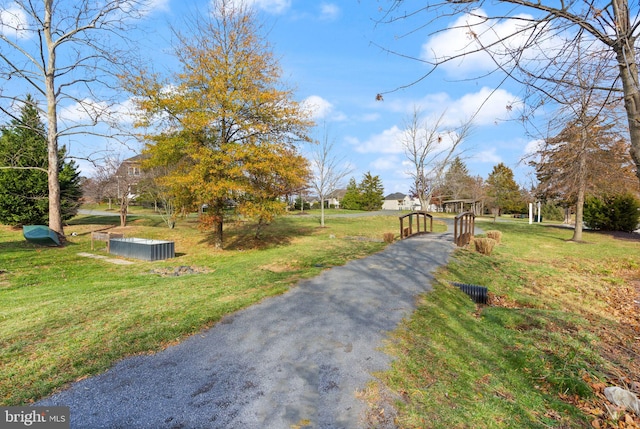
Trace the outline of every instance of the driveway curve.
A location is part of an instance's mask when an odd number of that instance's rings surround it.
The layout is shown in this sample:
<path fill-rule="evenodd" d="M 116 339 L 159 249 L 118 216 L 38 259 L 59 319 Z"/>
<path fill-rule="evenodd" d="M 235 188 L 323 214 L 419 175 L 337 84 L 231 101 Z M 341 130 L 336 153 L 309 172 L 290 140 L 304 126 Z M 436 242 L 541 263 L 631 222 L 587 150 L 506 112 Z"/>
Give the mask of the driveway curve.
<path fill-rule="evenodd" d="M 416 296 L 430 290 L 433 270 L 446 264 L 454 247 L 450 233 L 417 236 L 394 243 L 375 255 L 327 270 L 315 278 L 303 281 L 288 292 L 228 316 L 216 325 L 156 354 L 126 358 L 103 374 L 74 383 L 70 388 L 41 401 L 35 405 L 62 405 L 71 407 L 71 428 L 155 428 L 333 428 L 364 428 L 365 404 L 356 398 L 356 392 L 365 388 L 373 372 L 387 369 L 391 359 L 379 349 L 389 332 L 414 310 Z"/>

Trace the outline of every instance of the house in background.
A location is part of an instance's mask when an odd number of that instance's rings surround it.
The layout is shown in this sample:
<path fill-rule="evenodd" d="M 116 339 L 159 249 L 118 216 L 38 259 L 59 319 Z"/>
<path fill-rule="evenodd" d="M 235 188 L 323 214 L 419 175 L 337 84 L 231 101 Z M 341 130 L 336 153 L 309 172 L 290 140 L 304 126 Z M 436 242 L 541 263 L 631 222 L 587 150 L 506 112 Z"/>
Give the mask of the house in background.
<path fill-rule="evenodd" d="M 411 211 L 416 210 L 420 210 L 420 201 L 416 198 L 412 198 L 402 193 L 393 193 L 386 196 L 383 201 L 382 208 L 384 210 L 407 210 Z"/>
<path fill-rule="evenodd" d="M 344 197 L 347 191 L 346 189 L 338 189 L 328 194 L 325 199 L 325 207 L 329 208 L 333 208 L 340 209 L 341 201 Z"/>
<path fill-rule="evenodd" d="M 114 176 L 117 188 L 117 197 L 120 199 L 125 191 L 128 199 L 133 200 L 138 196 L 138 185 L 141 180 L 144 179 L 144 174 L 142 171 L 142 162 L 149 157 L 147 154 L 140 154 L 124 160 L 117 169 Z"/>
<path fill-rule="evenodd" d="M 120 165 L 117 170 L 115 175 L 119 177 L 129 177 L 134 178 L 141 178 L 142 174 L 142 170 L 141 167 L 142 161 L 148 158 L 148 155 L 145 154 L 141 154 L 124 160 Z"/>
<path fill-rule="evenodd" d="M 382 208 L 383 210 L 418 211 L 422 210 L 420 200 L 417 198 L 412 198 L 407 195 L 400 193 L 393 193 L 386 196 L 383 202 Z M 437 204 L 431 203 L 427 208 L 427 212 L 436 212 L 441 211 Z"/>

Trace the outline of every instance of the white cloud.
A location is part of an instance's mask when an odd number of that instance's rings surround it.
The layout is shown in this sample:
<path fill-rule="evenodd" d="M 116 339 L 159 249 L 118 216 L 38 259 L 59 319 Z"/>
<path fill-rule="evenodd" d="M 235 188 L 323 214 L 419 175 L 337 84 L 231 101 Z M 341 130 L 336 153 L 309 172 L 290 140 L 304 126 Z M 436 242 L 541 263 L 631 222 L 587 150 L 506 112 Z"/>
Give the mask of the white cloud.
<path fill-rule="evenodd" d="M 334 111 L 334 106 L 328 100 L 316 95 L 312 95 L 303 100 L 301 103 L 303 109 L 310 112 L 311 118 L 315 120 L 331 118 L 333 120 L 343 120 L 345 116 Z"/>
<path fill-rule="evenodd" d="M 138 112 L 135 103 L 130 98 L 118 104 L 110 105 L 106 103 L 88 99 L 83 99 L 60 109 L 58 115 L 59 119 L 68 125 L 77 124 L 89 124 L 100 121 L 105 121 L 111 123 L 131 124 Z"/>
<path fill-rule="evenodd" d="M 384 108 L 395 113 L 404 113 L 406 118 L 411 116 L 417 107 L 425 120 L 430 123 L 436 121 L 444 113 L 441 125 L 448 127 L 457 127 L 473 118 L 473 124 L 479 126 L 492 124 L 512 118 L 515 111 L 521 106 L 522 102 L 518 96 L 503 89 L 494 90 L 483 86 L 479 91 L 466 94 L 454 100 L 449 94 L 443 92 L 439 93 L 429 94 L 420 99 L 409 100 L 405 99 L 394 99 L 389 102 L 385 101 Z"/>
<path fill-rule="evenodd" d="M 135 103 L 132 99 L 128 99 L 123 102 L 119 104 L 112 106 L 110 110 L 112 116 L 116 118 L 117 122 L 122 123 L 130 124 L 134 121 L 136 116 L 140 113 Z"/>
<path fill-rule="evenodd" d="M 0 33 L 9 37 L 15 37 L 19 39 L 25 39 L 31 37 L 31 34 L 27 31 L 28 27 L 28 20 L 27 16 L 23 10 L 16 6 L 15 6 L 0 10 Z"/>
<path fill-rule="evenodd" d="M 471 120 L 475 126 L 483 126 L 510 119 L 514 110 L 522 103 L 519 97 L 503 89 L 492 90 L 491 88 L 483 87 L 478 92 L 466 94 L 457 99 L 453 99 L 446 93 L 430 94 L 421 99 L 412 101 L 399 100 L 390 108 L 395 111 L 405 111 L 408 116 L 413 113 L 414 107 L 418 108 L 427 123 L 435 122 L 444 113 L 441 123 L 442 127 L 456 127 Z"/>
<path fill-rule="evenodd" d="M 396 156 L 384 156 L 386 157 L 381 157 L 374 160 L 369 165 L 373 171 L 380 171 L 397 170 L 402 168 L 402 161 Z"/>
<path fill-rule="evenodd" d="M 519 104 L 520 101 L 518 97 L 502 89 L 492 90 L 484 86 L 481 90 L 475 93 L 467 94 L 452 103 L 447 109 L 447 116 L 451 116 L 456 118 L 458 124 L 472 118 L 475 125 L 488 125 L 508 118 L 513 108 L 514 104 Z M 452 122 L 451 125 L 457 125 Z"/>
<path fill-rule="evenodd" d="M 97 118 L 102 117 L 109 111 L 108 107 L 105 103 L 87 99 L 82 99 L 68 106 L 63 107 L 59 110 L 58 117 L 61 121 L 74 123 L 91 122 L 95 121 Z"/>
<path fill-rule="evenodd" d="M 303 100 L 301 104 L 304 109 L 311 112 L 312 119 L 321 119 L 326 117 L 333 109 L 333 105 L 328 101 L 319 96 L 313 95 Z"/>
<path fill-rule="evenodd" d="M 484 163 L 497 164 L 503 162 L 502 158 L 496 154 L 496 149 L 494 146 L 493 148 L 476 153 L 473 157 L 474 162 Z"/>
<path fill-rule="evenodd" d="M 455 75 L 465 75 L 495 69 L 496 65 L 490 54 L 481 47 L 486 48 L 505 61 L 509 60 L 508 52 L 512 52 L 527 44 L 533 34 L 532 30 L 523 30 L 533 17 L 527 14 L 519 14 L 511 18 L 497 21 L 487 19 L 487 14 L 481 9 L 477 9 L 461 16 L 444 31 L 430 38 L 422 47 L 421 58 L 429 62 L 441 62 L 450 59 L 442 64 L 442 68 Z M 537 48 L 546 50 L 555 44 L 553 38 L 546 38 L 544 45 Z M 533 53 L 530 57 L 534 59 L 537 55 Z"/>
<path fill-rule="evenodd" d="M 329 21 L 337 19 L 339 16 L 341 11 L 339 7 L 335 4 L 331 3 L 321 3 L 320 8 L 321 14 L 320 19 Z"/>
<path fill-rule="evenodd" d="M 545 141 L 541 139 L 535 139 L 537 140 L 532 140 L 527 143 L 524 148 L 523 154 L 521 158 L 521 162 L 537 162 L 540 160 L 540 156 L 539 152 L 544 149 Z"/>
<path fill-rule="evenodd" d="M 403 131 L 395 125 L 389 129 L 383 131 L 382 133 L 371 136 L 367 141 L 362 142 L 355 138 L 351 138 L 347 139 L 354 145 L 354 151 L 361 153 L 375 153 L 394 154 L 403 153 L 403 148 L 402 143 Z"/>
<path fill-rule="evenodd" d="M 477 92 L 464 95 L 454 100 L 444 93 L 431 94 L 414 103 L 401 102 L 391 108 L 396 109 L 403 105 L 402 109 L 406 110 L 408 106 L 417 106 L 420 111 L 421 124 L 419 134 L 424 134 L 442 116 L 438 133 L 440 140 L 432 155 L 436 157 L 451 147 L 458 138 L 456 128 L 472 119 L 473 126 L 492 126 L 507 118 L 510 114 L 511 106 L 520 102 L 519 98 L 502 89 L 494 91 L 489 88 L 482 88 Z M 407 169 L 398 159 L 402 158 L 405 152 L 403 143 L 410 138 L 403 126 L 394 125 L 376 134 L 372 134 L 365 140 L 354 137 L 344 139 L 353 149 L 356 153 L 383 155 L 374 160 L 371 165 L 375 170 L 386 171 Z M 497 148 L 493 147 L 474 155 L 474 161 L 481 163 L 497 163 L 502 162 L 502 158 L 497 154 Z"/>
<path fill-rule="evenodd" d="M 532 140 L 527 143 L 524 150 L 524 155 L 527 156 L 532 155 L 538 152 L 542 149 L 543 149 L 545 143 L 544 140 L 540 139 L 535 139 L 537 140 Z"/>
<path fill-rule="evenodd" d="M 238 7 L 243 6 L 264 11 L 273 14 L 282 14 L 291 7 L 291 0 L 230 0 L 231 6 Z M 216 2 L 216 0 L 212 0 L 212 4 Z"/>
<path fill-rule="evenodd" d="M 151 12 L 166 11 L 170 10 L 169 3 L 170 0 L 150 0 L 148 7 L 149 11 Z"/>

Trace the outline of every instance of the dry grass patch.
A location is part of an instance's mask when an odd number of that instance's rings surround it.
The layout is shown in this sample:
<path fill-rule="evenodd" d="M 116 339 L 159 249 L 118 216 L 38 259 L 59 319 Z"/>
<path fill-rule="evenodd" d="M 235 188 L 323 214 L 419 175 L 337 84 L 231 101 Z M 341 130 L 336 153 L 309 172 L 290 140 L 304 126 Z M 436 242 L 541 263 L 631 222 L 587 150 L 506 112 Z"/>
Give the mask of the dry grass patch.
<path fill-rule="evenodd" d="M 500 244 L 502 239 L 502 232 L 500 231 L 494 230 L 490 230 L 485 232 L 487 237 L 496 241 L 496 244 Z"/>
<path fill-rule="evenodd" d="M 487 256 L 491 255 L 496 244 L 496 241 L 490 238 L 474 238 L 473 243 L 476 251 L 482 254 Z"/>
<path fill-rule="evenodd" d="M 299 261 L 294 260 L 287 262 L 275 262 L 263 265 L 259 267 L 259 269 L 268 271 L 276 273 L 283 273 L 288 272 L 295 271 L 299 269 L 298 262 Z"/>

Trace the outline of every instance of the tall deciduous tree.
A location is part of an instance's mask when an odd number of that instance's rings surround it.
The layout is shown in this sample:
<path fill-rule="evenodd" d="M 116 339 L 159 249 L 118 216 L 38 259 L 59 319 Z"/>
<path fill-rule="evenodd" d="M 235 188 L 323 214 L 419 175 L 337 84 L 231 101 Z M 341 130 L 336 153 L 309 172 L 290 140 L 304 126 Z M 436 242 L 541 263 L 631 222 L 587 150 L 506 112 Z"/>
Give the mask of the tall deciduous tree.
<path fill-rule="evenodd" d="M 614 189 L 621 193 L 633 188 L 638 188 L 633 165 L 628 153 L 628 144 L 613 130 L 611 125 L 604 124 L 595 117 L 582 117 L 571 122 L 557 135 L 547 139 L 545 147 L 540 151 L 540 160 L 534 164 L 539 182 L 539 194 L 552 198 L 558 196 L 568 203 L 577 205 L 573 241 L 582 241 L 583 208 L 586 196 L 602 194 Z"/>
<path fill-rule="evenodd" d="M 473 206 L 473 211 L 475 215 L 479 215 L 483 214 L 484 210 L 484 206 L 486 197 L 486 188 L 484 183 L 484 179 L 480 176 L 475 176 L 470 183 L 470 194 L 471 198 L 476 202 Z"/>
<path fill-rule="evenodd" d="M 430 204 L 431 197 L 434 191 L 441 183 L 446 170 L 461 144 L 467 136 L 472 125 L 468 122 L 453 130 L 447 130 L 442 127 L 443 114 L 436 120 L 431 123 L 422 120 L 420 110 L 415 108 L 413 114 L 407 122 L 401 143 L 404 149 L 405 155 L 411 167 L 407 172 L 413 180 L 412 192 L 420 201 L 421 207 L 425 210 Z"/>
<path fill-rule="evenodd" d="M 59 0 L 14 0 L 11 8 L 4 10 L 0 17 L 0 79 L 18 81 L 31 89 L 36 96 L 46 100 L 42 114 L 47 118 L 47 137 L 48 224 L 59 236 L 63 237 L 63 215 L 61 201 L 59 150 L 58 140 L 61 136 L 95 131 L 91 128 L 100 120 L 107 110 L 105 100 L 89 100 L 92 93 L 98 86 L 106 84 L 107 76 L 116 64 L 122 64 L 126 50 L 117 50 L 113 38 L 126 32 L 131 18 L 140 16 L 144 5 L 149 2 L 142 0 L 107 0 L 98 2 Z M 63 123 L 59 116 L 60 106 L 74 104 L 89 118 L 86 123 L 70 122 Z M 24 100 L 20 94 L 14 93 L 11 89 L 15 85 L 4 85 L 0 98 L 12 104 Z M 10 107 L 0 105 L 0 110 L 7 115 L 15 118 Z"/>
<path fill-rule="evenodd" d="M 550 196 L 554 193 L 559 194 L 568 204 L 575 204 L 576 217 L 573 237 L 574 241 L 582 241 L 583 209 L 587 194 L 614 187 L 621 193 L 632 184 L 638 189 L 638 181 L 634 174 L 631 159 L 628 154 L 629 148 L 619 130 L 617 114 L 599 98 L 600 92 L 593 89 L 593 85 L 601 82 L 606 71 L 598 57 L 589 62 L 587 58 L 578 58 L 579 67 L 575 70 L 567 71 L 566 76 L 572 76 L 571 81 L 577 83 L 578 87 L 564 83 L 557 83 L 565 89 L 558 97 L 561 102 L 554 119 L 550 124 L 550 128 L 561 129 L 555 136 L 546 138 L 545 145 L 539 152 L 540 160 L 534 163 L 539 182 L 538 188 L 543 195 Z"/>
<path fill-rule="evenodd" d="M 283 88 L 280 68 L 267 42 L 260 34 L 256 19 L 250 10 L 231 1 L 221 0 L 213 3 L 214 10 L 208 15 L 195 18 L 189 34 L 174 32 L 178 42 L 173 51 L 182 68 L 169 79 L 163 79 L 144 70 L 134 76 L 124 76 L 125 85 L 136 97 L 138 107 L 144 113 L 136 125 L 154 128 L 146 137 L 148 143 L 145 151 L 151 156 L 148 165 L 169 167 L 163 183 L 179 192 L 188 188 L 198 205 L 206 205 L 207 211 L 201 218 L 201 226 L 211 228 L 214 247 L 221 248 L 223 243 L 223 225 L 230 207 L 256 217 L 260 224 L 286 206 L 276 201 L 277 193 L 294 189 L 307 173 L 307 168 L 298 155 L 295 144 L 301 140 L 308 140 L 307 133 L 310 124 L 307 114 L 293 98 L 293 91 Z"/>
<path fill-rule="evenodd" d="M 268 224 L 279 214 L 285 211 L 287 203 L 284 197 L 290 195 L 296 190 L 304 186 L 310 178 L 308 160 L 291 148 L 277 143 L 270 143 L 266 142 L 255 147 L 247 146 L 251 149 L 246 158 L 246 173 L 250 190 L 240 197 L 243 203 L 238 206 L 241 213 L 257 221 L 255 237 L 258 238 L 264 226 Z"/>
<path fill-rule="evenodd" d="M 19 117 L 10 121 L 8 125 L 2 128 L 0 138 L 0 222 L 11 225 L 46 224 L 49 216 L 47 172 L 48 167 L 47 152 L 46 128 L 40 119 L 38 110 L 33 99 L 27 95 Z M 65 152 L 63 148 L 57 152 L 58 173 L 60 188 L 60 210 L 61 218 L 64 222 L 76 215 L 79 207 L 79 201 L 82 196 L 79 173 L 74 162 L 64 160 Z"/>
<path fill-rule="evenodd" d="M 444 26 L 469 40 L 461 49 L 442 54 L 434 53 L 431 59 L 421 58 L 422 62 L 430 62 L 433 66 L 427 75 L 438 67 L 467 55 L 490 55 L 495 65 L 516 80 L 540 91 L 541 98 L 553 97 L 558 82 L 572 84 L 565 73 L 584 65 L 580 60 L 585 51 L 579 48 L 585 41 L 589 43 L 588 50 L 607 60 L 609 69 L 616 72 L 607 83 L 596 88 L 605 92 L 604 101 L 609 104 L 614 98 L 623 99 L 629 130 L 632 157 L 637 167 L 636 173 L 640 179 L 640 84 L 637 65 L 636 44 L 640 31 L 640 16 L 637 2 L 627 0 L 595 1 L 580 0 L 565 2 L 549 0 L 499 0 L 493 3 L 483 0 L 446 0 L 411 6 L 404 0 L 393 0 L 382 21 L 390 23 L 402 21 L 405 33 L 413 33 L 411 28 L 407 30 L 407 20 L 417 20 L 414 27 L 431 28 L 432 35 L 444 30 Z M 444 24 L 437 29 L 424 23 L 435 24 L 436 19 Z M 443 22 L 454 17 L 462 18 L 454 22 Z M 572 82 L 576 87 L 582 83 Z"/>
<path fill-rule="evenodd" d="M 326 129 L 323 139 L 311 156 L 312 176 L 310 182 L 311 187 L 317 194 L 321 203 L 321 227 L 325 226 L 324 202 L 327 196 L 339 188 L 342 184 L 344 178 L 350 174 L 352 170 L 342 158 L 338 158 L 333 150 L 333 143 L 330 138 Z"/>

